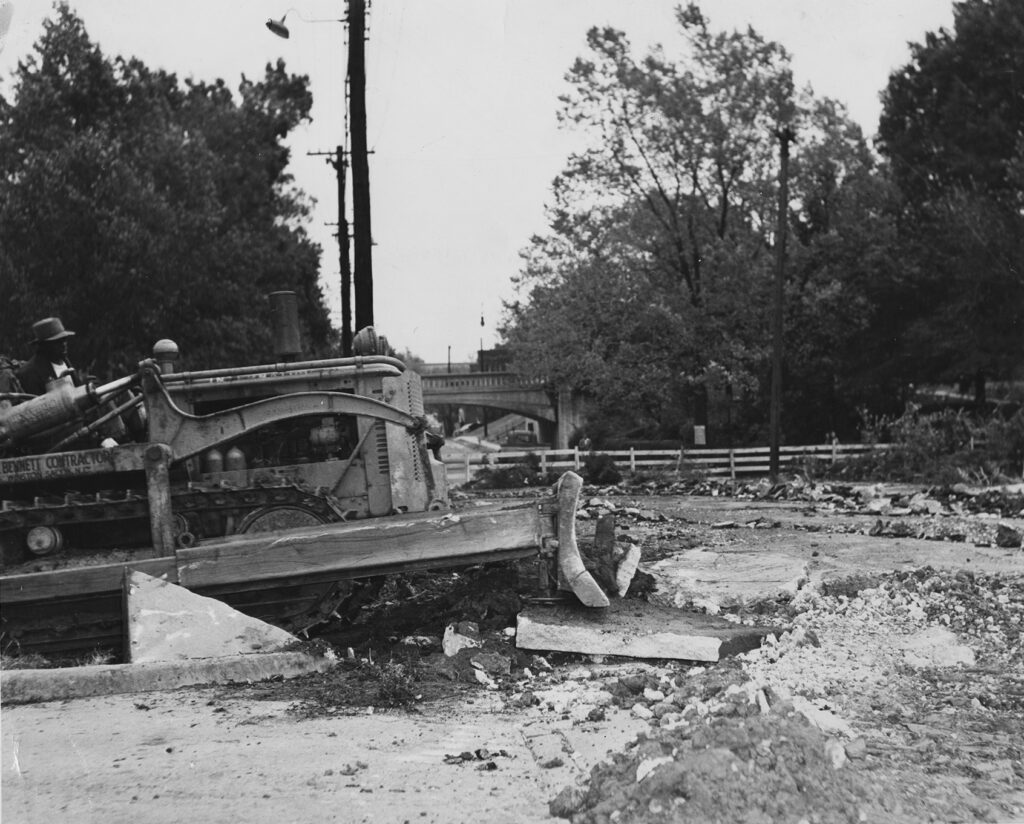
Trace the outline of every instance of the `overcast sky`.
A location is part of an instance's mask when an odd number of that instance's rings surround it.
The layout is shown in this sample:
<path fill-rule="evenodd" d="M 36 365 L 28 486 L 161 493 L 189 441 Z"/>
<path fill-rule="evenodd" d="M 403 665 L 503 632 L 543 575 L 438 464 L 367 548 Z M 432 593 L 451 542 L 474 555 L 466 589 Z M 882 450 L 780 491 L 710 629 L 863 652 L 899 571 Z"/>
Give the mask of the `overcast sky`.
<path fill-rule="evenodd" d="M 376 326 L 400 351 L 406 348 L 433 362 L 463 361 L 495 343 L 502 299 L 510 298 L 520 250 L 542 229 L 551 180 L 561 168 L 575 138 L 558 130 L 555 114 L 567 69 L 585 50 L 585 33 L 594 24 L 624 29 L 639 54 L 655 43 L 678 48 L 673 2 L 666 0 L 377 0 L 370 5 L 367 51 L 368 106 Z M 337 220 L 336 184 L 332 168 L 308 152 L 329 151 L 343 141 L 343 85 L 346 55 L 343 0 L 78 0 L 70 4 L 106 55 L 136 55 L 149 65 L 207 81 L 220 77 L 236 88 L 242 74 L 259 79 L 267 62 L 282 56 L 291 72 L 310 75 L 314 97 L 313 122 L 292 137 L 293 169 L 298 186 L 318 201 L 310 233 L 323 247 L 324 290 L 338 324 L 338 251 L 331 224 Z M 952 0 L 705 0 L 701 7 L 714 28 L 753 27 L 791 52 L 797 82 L 843 102 L 869 137 L 875 135 L 880 109 L 879 96 L 891 71 L 909 60 L 908 41 L 922 41 L 925 32 L 952 26 Z M 14 11 L 0 57 L 0 87 L 8 94 L 16 62 L 30 52 L 53 5 L 49 0 L 0 0 Z M 263 25 L 268 17 L 280 18 L 288 9 L 289 40 L 276 38 Z"/>

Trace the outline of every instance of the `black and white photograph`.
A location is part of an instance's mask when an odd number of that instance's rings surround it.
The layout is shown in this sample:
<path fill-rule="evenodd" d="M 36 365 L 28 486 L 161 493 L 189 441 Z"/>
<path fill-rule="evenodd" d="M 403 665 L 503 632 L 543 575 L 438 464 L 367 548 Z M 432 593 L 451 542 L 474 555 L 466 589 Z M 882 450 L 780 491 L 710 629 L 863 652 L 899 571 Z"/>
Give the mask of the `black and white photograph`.
<path fill-rule="evenodd" d="M 953 824 L 1024 824 L 1024 1 L 1008 0 L 0 0 L 0 819 L 6 824 L 312 824 Z"/>

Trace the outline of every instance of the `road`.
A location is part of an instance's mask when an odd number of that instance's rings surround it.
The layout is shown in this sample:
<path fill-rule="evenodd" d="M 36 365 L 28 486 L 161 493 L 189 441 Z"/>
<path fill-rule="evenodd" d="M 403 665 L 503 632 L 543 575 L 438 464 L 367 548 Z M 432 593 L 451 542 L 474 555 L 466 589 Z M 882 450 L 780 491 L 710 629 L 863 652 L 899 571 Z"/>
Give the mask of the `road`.
<path fill-rule="evenodd" d="M 289 700 L 259 700 L 236 688 L 199 688 L 2 708 L 2 817 L 5 824 L 50 824 L 58 820 L 81 824 L 129 822 L 156 824 L 185 821 L 279 824 L 283 822 L 549 822 L 547 803 L 566 784 L 577 782 L 610 751 L 620 751 L 646 724 L 624 710 L 610 708 L 604 721 L 578 723 L 538 707 L 509 709 L 500 694 L 480 690 L 417 706 L 414 711 L 354 709 L 333 715 L 306 717 L 289 712 Z M 1024 552 L 945 541 L 881 538 L 826 528 L 843 524 L 857 530 L 872 520 L 858 516 L 815 513 L 802 503 L 737 501 L 732 499 L 649 497 L 615 502 L 658 510 L 670 519 L 630 524 L 654 562 L 697 548 L 722 559 L 716 568 L 743 576 L 739 561 L 771 554 L 808 564 L 813 577 L 928 565 L 1024 575 Z M 457 764 L 446 763 L 446 756 L 485 749 L 485 757 Z"/>
<path fill-rule="evenodd" d="M 565 783 L 579 777 L 611 749 L 621 749 L 644 725 L 623 710 L 603 722 L 582 726 L 548 718 L 535 708 L 507 711 L 493 693 L 421 707 L 418 712 L 366 711 L 329 718 L 299 719 L 287 713 L 288 702 L 249 701 L 209 688 L 4 708 L 3 719 L 2 819 L 9 824 L 49 824 L 56 819 L 85 824 L 113 824 L 117 822 L 233 824 L 307 824 L 318 821 L 361 822 L 528 822 L 548 820 L 547 803 Z M 445 755 L 482 749 L 506 754 L 462 764 L 445 764 Z M 540 763 L 560 752 L 566 765 L 545 770 Z"/>

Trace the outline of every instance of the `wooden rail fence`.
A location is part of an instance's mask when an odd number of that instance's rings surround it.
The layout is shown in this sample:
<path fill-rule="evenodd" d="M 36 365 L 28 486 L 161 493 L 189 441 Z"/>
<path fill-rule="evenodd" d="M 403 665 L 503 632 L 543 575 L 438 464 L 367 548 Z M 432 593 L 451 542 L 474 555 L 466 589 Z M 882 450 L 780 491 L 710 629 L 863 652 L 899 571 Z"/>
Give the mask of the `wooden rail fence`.
<path fill-rule="evenodd" d="M 594 454 L 606 455 L 612 458 L 620 469 L 632 471 L 656 468 L 680 471 L 696 471 L 711 476 L 731 477 L 765 475 L 769 473 L 770 447 L 750 447 L 731 449 L 714 449 L 702 448 L 671 450 L 594 450 Z M 481 468 L 522 463 L 531 453 L 527 451 L 503 451 L 488 454 L 468 453 L 463 457 L 445 459 L 449 482 L 453 484 L 465 483 Z M 780 447 L 780 469 L 811 459 L 832 463 L 841 459 L 866 453 L 885 445 L 831 444 Z M 541 470 L 580 470 L 589 453 L 575 448 L 566 450 L 539 450 L 532 453 L 540 460 Z"/>

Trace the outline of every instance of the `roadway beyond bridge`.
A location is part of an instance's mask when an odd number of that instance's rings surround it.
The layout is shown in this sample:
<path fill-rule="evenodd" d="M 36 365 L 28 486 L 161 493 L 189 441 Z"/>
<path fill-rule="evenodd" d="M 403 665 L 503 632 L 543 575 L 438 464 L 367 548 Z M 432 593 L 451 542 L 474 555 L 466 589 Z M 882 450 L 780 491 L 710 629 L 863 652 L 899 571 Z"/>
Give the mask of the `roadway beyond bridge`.
<path fill-rule="evenodd" d="M 582 425 L 582 410 L 579 397 L 574 393 L 564 390 L 552 392 L 544 382 L 523 380 L 519 375 L 509 372 L 483 372 L 454 371 L 442 373 L 429 372 L 421 376 L 424 406 L 428 408 L 440 406 L 481 406 L 523 415 L 539 422 L 543 432 L 554 433 L 554 448 L 568 449 L 570 436 Z"/>

